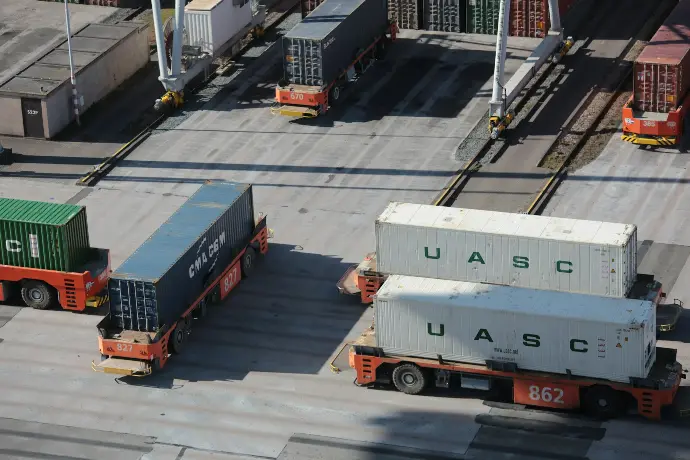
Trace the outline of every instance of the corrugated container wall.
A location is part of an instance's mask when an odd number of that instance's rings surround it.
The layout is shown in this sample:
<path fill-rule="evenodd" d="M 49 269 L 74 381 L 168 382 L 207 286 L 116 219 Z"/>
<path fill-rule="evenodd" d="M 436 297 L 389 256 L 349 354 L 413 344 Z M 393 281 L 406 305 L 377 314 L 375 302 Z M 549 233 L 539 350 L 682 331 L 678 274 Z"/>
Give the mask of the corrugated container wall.
<path fill-rule="evenodd" d="M 548 0 L 511 0 L 509 27 L 509 36 L 540 38 L 545 36 L 550 26 L 550 21 Z M 496 34 L 498 30 L 498 21 L 500 6 L 500 0 L 467 0 L 467 33 Z M 572 6 L 577 0 L 559 0 L 559 10 L 562 17 Z"/>
<path fill-rule="evenodd" d="M 388 0 L 388 9 L 389 19 L 396 21 L 397 24 L 400 29 L 409 29 L 416 30 L 425 28 L 423 21 L 423 5 L 422 0 Z"/>
<path fill-rule="evenodd" d="M 393 275 L 388 278 L 375 297 L 375 324 L 377 344 L 386 354 L 479 364 L 483 365 L 488 360 L 515 363 L 519 369 L 564 374 L 569 370 L 573 375 L 628 383 L 630 377 L 646 378 L 655 360 L 656 344 L 656 308 L 651 301 L 606 298 L 483 284 Z"/>
<path fill-rule="evenodd" d="M 2 240 L 2 248 L 0 252 L 0 264 L 21 267 L 70 272 L 79 271 L 88 259 L 90 246 L 86 210 L 84 206 L 0 198 L 0 236 Z"/>
<path fill-rule="evenodd" d="M 637 272 L 637 227 L 631 225 L 457 208 L 449 208 L 407 203 L 391 203 L 376 221 L 376 246 L 378 270 L 383 273 L 488 283 L 624 298 L 635 283 Z"/>
<path fill-rule="evenodd" d="M 690 0 L 681 0 L 635 61 L 634 66 L 634 104 L 637 109 L 650 112 L 665 113 L 673 111 L 680 105 L 690 90 Z"/>
<path fill-rule="evenodd" d="M 282 38 L 285 79 L 291 83 L 319 87 L 334 81 L 343 70 L 351 63 L 359 49 L 364 49 L 372 43 L 375 38 L 385 33 L 388 23 L 387 0 L 326 0 Z"/>
<path fill-rule="evenodd" d="M 189 38 L 189 46 L 200 46 L 202 51 L 212 55 L 243 28 L 251 22 L 252 18 L 251 6 L 249 0 L 194 0 L 185 6 L 185 28 Z"/>
<path fill-rule="evenodd" d="M 166 324 L 172 324 L 202 294 L 208 283 L 216 279 L 250 241 L 255 227 L 252 191 L 251 185 L 212 180 L 207 182 L 193 195 L 112 274 L 108 286 L 110 298 L 110 315 L 117 326 L 129 330 L 154 332 Z"/>

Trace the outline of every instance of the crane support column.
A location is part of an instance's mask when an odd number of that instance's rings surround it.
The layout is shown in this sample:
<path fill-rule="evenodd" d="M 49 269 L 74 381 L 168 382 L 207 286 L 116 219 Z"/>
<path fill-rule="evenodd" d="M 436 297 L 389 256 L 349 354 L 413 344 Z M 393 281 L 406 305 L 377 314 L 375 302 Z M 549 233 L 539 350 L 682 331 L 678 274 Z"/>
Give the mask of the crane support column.
<path fill-rule="evenodd" d="M 496 50 L 492 97 L 490 101 L 490 110 L 489 129 L 492 138 L 496 138 L 507 125 L 512 117 L 508 116 L 506 112 L 507 108 L 504 96 L 504 77 L 506 53 L 508 31 L 509 27 L 510 7 L 510 0 L 501 0 L 499 12 Z"/>
<path fill-rule="evenodd" d="M 549 0 L 548 5 L 549 3 L 550 27 L 550 31 L 561 32 L 562 28 L 560 19 L 560 15 L 559 4 L 558 0 Z"/>
<path fill-rule="evenodd" d="M 159 69 L 159 80 L 163 81 L 168 78 L 167 65 L 167 60 L 165 56 L 165 49 L 160 4 L 160 0 L 151 0 L 155 35 Z"/>
<path fill-rule="evenodd" d="M 171 76 L 176 77 L 180 76 L 181 68 L 182 42 L 182 38 L 184 27 L 184 0 L 175 0 L 175 16 L 173 34 L 173 42 L 171 62 Z"/>

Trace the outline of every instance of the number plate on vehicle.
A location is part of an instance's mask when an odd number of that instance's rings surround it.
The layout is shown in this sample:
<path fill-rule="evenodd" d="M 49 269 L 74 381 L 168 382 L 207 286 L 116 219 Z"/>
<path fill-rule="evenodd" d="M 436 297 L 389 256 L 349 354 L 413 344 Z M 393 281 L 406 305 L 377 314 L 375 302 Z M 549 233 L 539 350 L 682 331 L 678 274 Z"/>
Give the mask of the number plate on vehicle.
<path fill-rule="evenodd" d="M 524 380 L 514 380 L 514 402 L 518 404 L 567 409 L 580 407 L 579 392 L 578 387 L 574 386 Z"/>

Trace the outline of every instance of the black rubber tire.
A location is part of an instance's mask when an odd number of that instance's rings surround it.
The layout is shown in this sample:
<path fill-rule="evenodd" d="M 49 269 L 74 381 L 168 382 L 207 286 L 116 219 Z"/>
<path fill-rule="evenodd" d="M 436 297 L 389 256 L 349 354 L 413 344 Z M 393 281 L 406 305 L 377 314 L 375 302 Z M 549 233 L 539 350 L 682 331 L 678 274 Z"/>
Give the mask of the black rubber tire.
<path fill-rule="evenodd" d="M 256 251 L 252 247 L 248 247 L 245 251 L 241 259 L 241 270 L 242 276 L 246 278 L 250 276 L 253 270 L 256 257 Z"/>
<path fill-rule="evenodd" d="M 339 101 L 341 97 L 342 93 L 342 89 L 339 84 L 335 84 L 331 89 L 330 91 L 329 98 L 329 105 L 332 106 L 336 105 Z"/>
<path fill-rule="evenodd" d="M 396 389 L 406 394 L 415 395 L 423 391 L 427 383 L 426 377 L 420 368 L 413 364 L 402 364 L 395 368 L 392 374 L 392 379 Z"/>
<path fill-rule="evenodd" d="M 584 408 L 586 413 L 593 418 L 600 420 L 609 420 L 617 417 L 623 412 L 623 400 L 620 393 L 607 386 L 595 385 L 586 390 L 584 397 Z"/>
<path fill-rule="evenodd" d="M 188 333 L 187 329 L 182 321 L 180 321 L 170 335 L 169 346 L 170 351 L 175 354 L 179 354 L 183 351 L 184 347 L 187 337 Z"/>
<path fill-rule="evenodd" d="M 53 305 L 56 299 L 56 297 L 54 289 L 41 281 L 33 280 L 27 280 L 22 283 L 21 290 L 21 296 L 25 304 L 29 307 L 40 310 L 50 309 Z"/>

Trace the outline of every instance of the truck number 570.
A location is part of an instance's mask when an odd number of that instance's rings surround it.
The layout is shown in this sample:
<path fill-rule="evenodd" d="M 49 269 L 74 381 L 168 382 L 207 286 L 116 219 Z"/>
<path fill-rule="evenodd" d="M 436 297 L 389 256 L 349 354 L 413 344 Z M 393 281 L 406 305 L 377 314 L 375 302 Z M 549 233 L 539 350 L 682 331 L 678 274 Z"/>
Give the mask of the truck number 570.
<path fill-rule="evenodd" d="M 300 93 L 290 92 L 290 99 L 297 100 L 303 100 L 304 98 L 304 94 Z"/>

